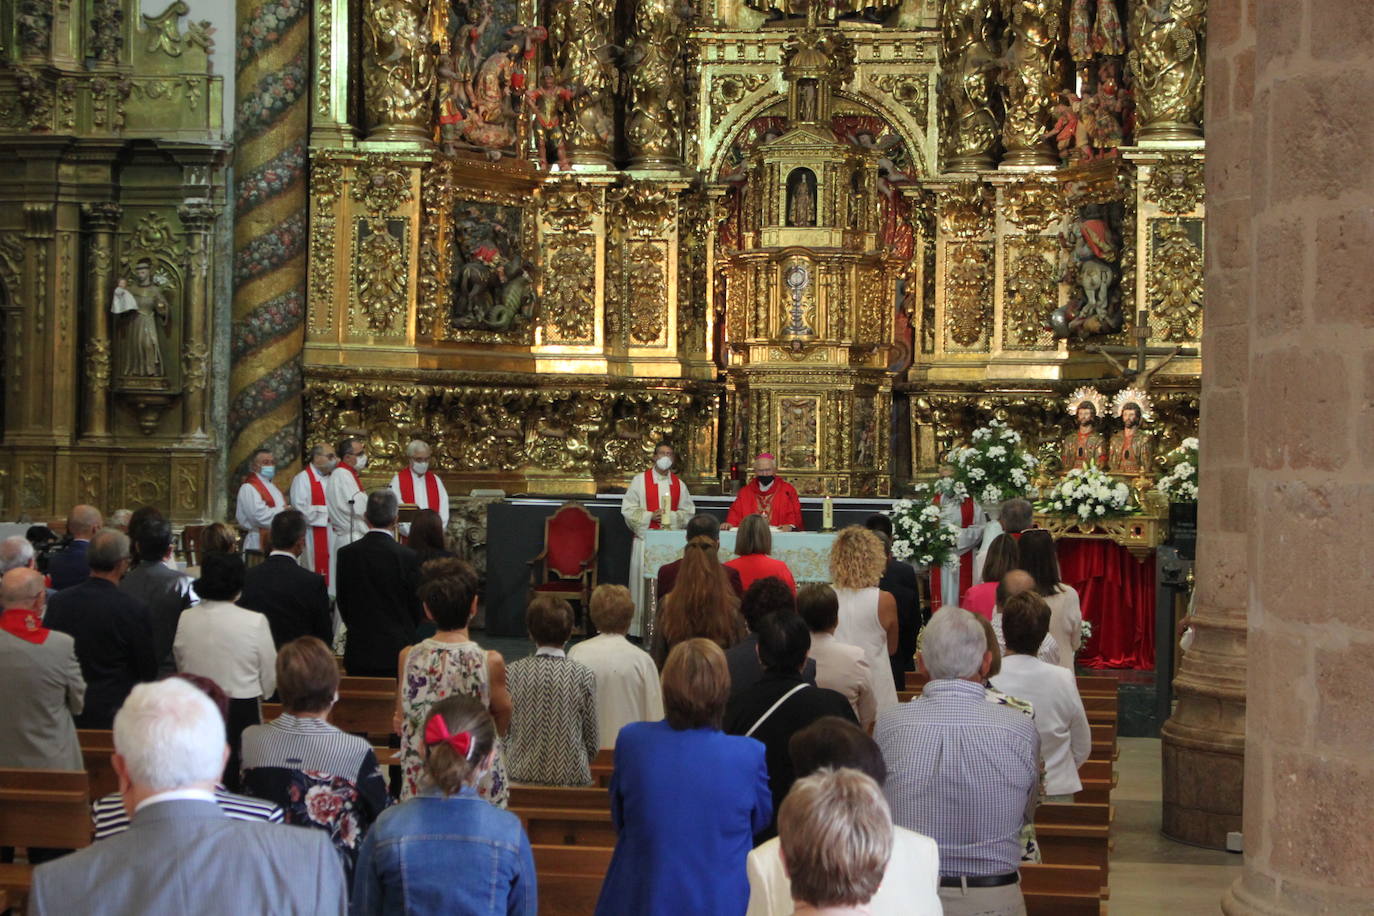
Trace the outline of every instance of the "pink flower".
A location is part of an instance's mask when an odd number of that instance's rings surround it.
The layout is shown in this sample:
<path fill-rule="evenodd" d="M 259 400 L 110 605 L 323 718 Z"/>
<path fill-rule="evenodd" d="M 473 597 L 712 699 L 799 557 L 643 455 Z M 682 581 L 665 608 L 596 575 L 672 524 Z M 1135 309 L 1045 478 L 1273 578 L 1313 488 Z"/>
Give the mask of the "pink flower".
<path fill-rule="evenodd" d="M 316 823 L 329 826 L 334 824 L 344 809 L 344 803 L 326 786 L 314 786 L 307 792 L 305 801 L 308 815 Z"/>

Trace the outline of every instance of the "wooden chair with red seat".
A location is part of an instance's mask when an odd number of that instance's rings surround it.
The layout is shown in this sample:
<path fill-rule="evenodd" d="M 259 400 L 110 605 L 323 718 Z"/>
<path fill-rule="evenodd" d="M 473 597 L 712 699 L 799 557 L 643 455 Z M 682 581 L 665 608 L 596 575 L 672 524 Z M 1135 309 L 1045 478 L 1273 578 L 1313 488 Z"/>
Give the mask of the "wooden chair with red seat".
<path fill-rule="evenodd" d="M 597 586 L 597 558 L 599 547 L 599 521 L 583 506 L 575 502 L 567 502 L 545 520 L 543 552 L 528 562 L 531 573 L 531 589 L 532 593 L 554 595 L 580 604 L 579 617 L 584 616 L 589 606 L 591 592 Z"/>

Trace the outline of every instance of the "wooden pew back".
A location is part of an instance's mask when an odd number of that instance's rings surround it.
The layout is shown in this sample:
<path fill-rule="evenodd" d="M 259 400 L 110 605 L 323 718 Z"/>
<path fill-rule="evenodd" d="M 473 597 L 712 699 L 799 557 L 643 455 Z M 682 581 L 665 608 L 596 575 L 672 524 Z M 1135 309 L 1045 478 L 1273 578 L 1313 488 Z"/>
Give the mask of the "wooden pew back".
<path fill-rule="evenodd" d="M 30 769 L 0 769 L 0 846 L 63 848 L 82 848 L 91 844 L 93 829 L 90 810 L 89 778 L 84 771 L 35 770 Z"/>

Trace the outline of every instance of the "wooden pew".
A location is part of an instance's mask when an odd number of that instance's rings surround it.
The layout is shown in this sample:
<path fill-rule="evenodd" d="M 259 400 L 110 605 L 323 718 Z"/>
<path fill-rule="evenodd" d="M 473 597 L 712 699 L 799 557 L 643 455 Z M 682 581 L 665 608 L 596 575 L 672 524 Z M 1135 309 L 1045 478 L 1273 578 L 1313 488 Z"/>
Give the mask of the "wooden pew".
<path fill-rule="evenodd" d="M 1117 695 L 1119 681 L 1114 677 L 1095 675 L 1075 675 L 1080 695 Z M 905 690 L 919 692 L 929 678 L 917 672 L 905 672 Z"/>
<path fill-rule="evenodd" d="M 595 787 L 580 788 L 512 785 L 510 789 L 509 807 L 513 809 L 544 808 L 575 809 L 610 812 L 610 795 L 605 788 Z"/>
<path fill-rule="evenodd" d="M 1109 725 L 1115 730 L 1117 721 L 1117 700 L 1116 696 L 1094 695 L 1082 697 L 1086 714 L 1090 725 L 1100 724 Z M 902 691 L 898 693 L 899 702 L 908 702 L 920 696 L 920 690 L 913 691 Z"/>
<path fill-rule="evenodd" d="M 1028 916 L 1104 916 L 1106 909 L 1103 893 L 1105 882 L 1103 869 L 1088 865 L 1027 865 L 1020 867 L 1021 886 L 1026 905 Z"/>
<path fill-rule="evenodd" d="M 1103 869 L 1104 881 L 1109 873 L 1109 860 L 1113 844 L 1110 834 L 1112 808 L 1105 804 L 1044 804 L 1037 809 L 1035 820 L 1037 838 L 1046 864 L 1097 865 Z"/>
<path fill-rule="evenodd" d="M 89 777 L 89 788 L 92 799 L 97 799 L 105 795 L 118 791 L 118 780 L 111 763 L 114 747 L 112 730 L 102 730 L 78 729 L 78 736 L 86 772 Z"/>
<path fill-rule="evenodd" d="M 613 847 L 565 846 L 531 845 L 538 878 L 540 916 L 586 916 L 594 911 L 599 893 L 613 853 Z"/>
<path fill-rule="evenodd" d="M 346 677 L 341 678 L 338 701 L 330 712 L 329 723 L 343 731 L 375 738 L 389 738 L 393 733 L 392 726 L 398 686 L 396 678 Z M 261 708 L 263 720 L 269 721 L 283 713 L 280 703 L 262 703 Z"/>
<path fill-rule="evenodd" d="M 511 812 L 519 816 L 525 828 L 531 844 L 555 846 L 577 846 L 610 847 L 616 843 L 617 837 L 608 811 L 584 809 L 530 808 L 511 808 Z"/>
<path fill-rule="evenodd" d="M 0 846 L 76 849 L 90 845 L 93 833 L 88 774 L 83 771 L 0 769 Z M 24 864 L 0 865 L 0 890 L 4 891 L 9 905 L 22 910 L 31 884 L 31 866 Z"/>

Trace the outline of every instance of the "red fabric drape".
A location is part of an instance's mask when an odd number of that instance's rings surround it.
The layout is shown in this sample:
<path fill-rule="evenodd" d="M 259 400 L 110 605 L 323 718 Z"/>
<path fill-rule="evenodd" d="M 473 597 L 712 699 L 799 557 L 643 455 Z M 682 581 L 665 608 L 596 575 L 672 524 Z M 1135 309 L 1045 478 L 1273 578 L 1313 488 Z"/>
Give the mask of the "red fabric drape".
<path fill-rule="evenodd" d="M 1153 670 L 1155 661 L 1155 569 L 1152 556 L 1140 562 L 1124 548 L 1111 541 L 1063 538 L 1057 544 L 1062 581 L 1078 590 L 1083 617 L 1093 625 L 1093 634 L 1078 654 L 1076 663 L 1089 668 L 1113 668 Z"/>

